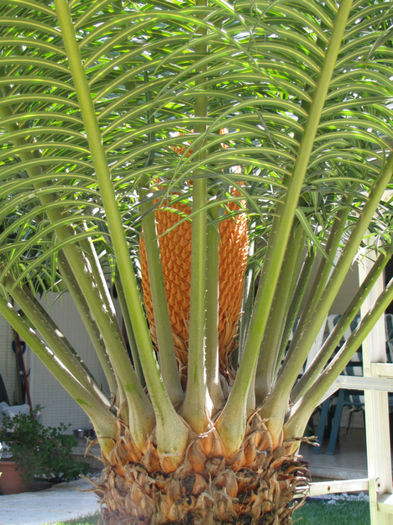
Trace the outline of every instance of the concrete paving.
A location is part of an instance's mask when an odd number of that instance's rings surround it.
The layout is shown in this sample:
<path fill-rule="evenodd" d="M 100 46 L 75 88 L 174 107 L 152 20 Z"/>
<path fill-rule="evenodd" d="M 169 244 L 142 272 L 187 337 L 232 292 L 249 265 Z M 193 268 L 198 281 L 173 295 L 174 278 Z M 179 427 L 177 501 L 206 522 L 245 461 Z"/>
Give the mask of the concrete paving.
<path fill-rule="evenodd" d="M 97 498 L 95 494 L 91 492 L 81 492 L 93 486 L 86 480 L 82 479 L 67 483 L 60 483 L 46 490 L 9 495 L 0 495 L 0 525 L 40 525 L 55 524 L 60 522 L 91 515 L 99 512 L 99 506 Z"/>
<path fill-rule="evenodd" d="M 366 447 L 365 434 L 363 429 L 351 429 L 348 434 L 343 428 L 340 434 L 340 440 L 333 455 L 327 454 L 327 444 L 325 440 L 318 454 L 318 449 L 309 445 L 302 445 L 300 452 L 308 463 L 311 474 L 313 479 L 334 479 L 339 480 L 368 478 L 367 468 Z"/>

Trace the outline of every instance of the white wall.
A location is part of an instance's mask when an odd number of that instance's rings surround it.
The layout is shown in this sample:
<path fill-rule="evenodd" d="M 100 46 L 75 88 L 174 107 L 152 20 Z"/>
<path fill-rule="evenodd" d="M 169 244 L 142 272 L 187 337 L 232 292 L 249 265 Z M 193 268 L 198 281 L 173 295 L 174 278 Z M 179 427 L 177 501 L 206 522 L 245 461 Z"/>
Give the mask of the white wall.
<path fill-rule="evenodd" d="M 331 309 L 331 313 L 340 314 L 344 312 L 346 308 L 349 304 L 359 286 L 358 268 L 357 265 L 353 265 L 350 270 L 333 304 Z"/>
<path fill-rule="evenodd" d="M 25 355 L 26 368 L 30 371 L 29 380 L 31 398 L 33 406 L 39 405 L 43 407 L 41 420 L 44 425 L 57 426 L 60 422 L 72 424 L 72 428 L 91 428 L 88 418 L 77 404 L 57 382 L 39 359 L 35 357 L 31 349 L 27 348 Z M 69 340 L 94 376 L 99 384 L 106 385 L 105 379 L 94 350 L 69 294 L 66 293 L 60 296 L 51 293 L 47 299 L 42 299 L 43 306 L 48 310 L 60 329 Z M 15 355 L 12 351 L 12 331 L 4 320 L 0 317 L 0 369 L 11 403 L 19 402 L 16 396 L 16 366 Z"/>

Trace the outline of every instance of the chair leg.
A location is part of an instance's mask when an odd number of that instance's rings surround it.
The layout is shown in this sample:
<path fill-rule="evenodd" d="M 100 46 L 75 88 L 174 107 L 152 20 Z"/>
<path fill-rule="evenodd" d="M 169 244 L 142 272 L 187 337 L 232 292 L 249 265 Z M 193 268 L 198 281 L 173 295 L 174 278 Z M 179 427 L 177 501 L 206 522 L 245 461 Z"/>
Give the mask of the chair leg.
<path fill-rule="evenodd" d="M 354 414 L 355 409 L 351 408 L 353 409 L 350 409 L 348 417 L 348 421 L 345 434 L 347 435 L 349 431 L 351 423 L 353 412 Z"/>
<path fill-rule="evenodd" d="M 365 411 L 364 407 L 354 408 L 351 408 L 349 412 L 348 421 L 345 434 L 348 435 L 349 430 L 351 425 L 352 417 L 355 412 L 360 412 L 362 413 L 363 425 L 364 430 L 365 428 Z"/>
<path fill-rule="evenodd" d="M 331 402 L 331 398 L 328 398 L 322 403 L 320 417 L 317 430 L 317 440 L 320 446 L 318 447 L 314 447 L 313 452 L 315 454 L 320 454 L 324 436 Z"/>
<path fill-rule="evenodd" d="M 332 429 L 330 435 L 328 445 L 327 454 L 334 454 L 338 436 L 340 429 L 340 425 L 344 404 L 344 390 L 339 390 L 333 421 L 332 425 Z"/>

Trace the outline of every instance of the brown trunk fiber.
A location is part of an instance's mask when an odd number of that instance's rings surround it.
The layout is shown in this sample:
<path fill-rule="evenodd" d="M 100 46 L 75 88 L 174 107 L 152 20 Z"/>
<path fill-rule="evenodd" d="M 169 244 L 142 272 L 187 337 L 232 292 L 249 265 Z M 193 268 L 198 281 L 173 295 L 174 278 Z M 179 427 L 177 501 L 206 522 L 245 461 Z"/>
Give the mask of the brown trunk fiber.
<path fill-rule="evenodd" d="M 308 482 L 306 466 L 299 456 L 287 452 L 289 444 L 283 443 L 273 451 L 271 447 L 272 440 L 264 423 L 257 415 L 250 420 L 242 448 L 233 457 L 225 457 L 218 434 L 214 428 L 202 436 L 195 436 L 191 439 L 183 462 L 174 473 L 164 473 L 159 467 L 159 462 L 151 459 L 157 452 L 153 442 L 148 452 L 149 458 L 141 457 L 140 461 L 122 465 L 108 465 L 96 490 L 101 499 L 101 523 L 107 525 L 126 525 L 199 524 L 256 524 L 285 525 L 291 523 L 293 513 L 301 504 Z M 117 459 L 122 455 L 116 454 Z"/>

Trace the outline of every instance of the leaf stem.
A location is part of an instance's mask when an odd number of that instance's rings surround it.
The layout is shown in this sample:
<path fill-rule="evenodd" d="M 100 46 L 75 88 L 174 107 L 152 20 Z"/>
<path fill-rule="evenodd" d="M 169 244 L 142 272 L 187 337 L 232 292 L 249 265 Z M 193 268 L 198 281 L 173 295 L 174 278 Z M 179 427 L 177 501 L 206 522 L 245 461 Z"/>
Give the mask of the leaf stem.
<path fill-rule="evenodd" d="M 4 297 L 0 296 L 0 313 L 10 324 L 70 395 L 81 407 L 87 414 L 93 423 L 104 457 L 110 453 L 118 432 L 118 426 L 115 417 L 109 412 L 109 400 L 104 401 L 103 395 L 99 396 L 89 385 L 90 379 L 81 365 L 74 360 L 66 352 L 67 362 L 71 365 L 71 369 L 60 359 L 56 358 L 56 356 L 63 356 L 62 352 L 57 353 L 59 349 L 59 339 L 55 343 L 56 355 L 49 349 L 47 345 L 16 311 L 10 302 L 5 301 Z M 75 371 L 82 382 L 76 381 L 74 373 Z"/>
<path fill-rule="evenodd" d="M 322 256 L 310 288 L 309 296 L 306 301 L 304 308 L 305 312 L 313 311 L 323 292 L 333 270 L 335 261 L 344 232 L 347 225 L 347 220 L 350 210 L 350 200 L 348 197 L 347 202 L 343 203 L 343 207 L 338 213 L 333 223 L 326 246 L 326 253 L 327 257 Z M 302 320 L 300 320 L 299 325 L 301 326 Z"/>
<path fill-rule="evenodd" d="M 126 331 L 128 342 L 130 349 L 131 355 L 136 373 L 141 385 L 145 386 L 145 380 L 144 382 L 143 372 L 140 361 L 138 350 L 136 343 L 135 338 L 132 327 L 131 317 L 128 311 L 126 300 L 124 296 L 124 292 L 120 282 L 116 275 L 115 282 L 116 290 L 118 297 L 122 313 Z"/>
<path fill-rule="evenodd" d="M 175 352 L 166 295 L 159 247 L 157 237 L 155 219 L 155 211 L 151 209 L 150 203 L 146 202 L 140 206 L 142 217 L 142 229 L 144 237 L 149 280 L 156 328 L 158 348 L 159 350 L 158 355 L 163 381 L 174 406 L 179 406 L 183 400 L 184 396 L 180 381 L 176 363 Z"/>
<path fill-rule="evenodd" d="M 393 152 L 387 160 L 379 177 L 370 191 L 368 200 L 361 211 L 348 241 L 342 251 L 341 256 L 326 287 L 317 304 L 314 311 L 310 313 L 303 331 L 297 338 L 293 340 L 287 353 L 281 374 L 275 385 L 274 390 L 264 406 L 263 414 L 276 413 L 281 410 L 283 419 L 284 415 L 284 399 L 288 401 L 291 390 L 301 370 L 308 353 L 316 337 L 353 262 L 354 258 L 386 188 L 390 181 L 393 170 Z"/>
<path fill-rule="evenodd" d="M 218 335 L 219 313 L 219 247 L 220 237 L 217 224 L 211 223 L 208 225 L 207 238 L 207 249 L 208 253 L 206 287 L 207 285 L 206 306 L 206 363 L 207 387 L 213 404 L 214 412 L 223 407 L 224 403 L 224 399 L 219 376 L 219 340 Z M 213 209 L 212 214 L 217 215 Z"/>
<path fill-rule="evenodd" d="M 318 353 L 310 364 L 305 373 L 296 384 L 293 389 L 291 397 L 294 404 L 306 394 L 321 372 L 331 356 L 340 343 L 342 337 L 359 311 L 361 306 L 373 287 L 391 257 L 391 253 L 382 253 L 378 258 L 344 313 L 340 318 L 334 329 L 329 335 Z"/>
<path fill-rule="evenodd" d="M 201 433 L 206 430 L 208 411 L 207 407 L 211 402 L 208 398 L 208 392 L 206 382 L 205 357 L 206 289 L 207 247 L 207 212 L 206 207 L 208 199 L 207 188 L 207 181 L 201 168 L 194 175 L 192 193 L 192 234 L 191 267 L 190 316 L 190 321 L 188 355 L 188 370 L 186 392 L 182 410 L 183 415 L 195 432 Z M 195 107 L 195 117 L 203 117 L 207 116 L 208 102 L 207 96 L 201 94 L 196 96 Z M 198 141 L 198 149 L 194 152 L 201 163 L 206 158 L 205 139 Z M 195 45 L 195 51 L 198 55 L 207 53 L 207 45 L 204 41 Z M 197 133 L 203 134 L 206 130 L 206 125 L 202 123 L 196 123 L 195 128 Z M 206 0 L 196 0 L 196 6 L 206 6 Z M 200 29 L 202 39 L 206 32 L 206 27 Z M 204 64 L 201 69 L 207 69 Z"/>
<path fill-rule="evenodd" d="M 70 293 L 80 316 L 83 322 L 95 350 L 101 366 L 107 380 L 110 391 L 113 397 L 117 390 L 117 382 L 112 368 L 106 352 L 105 345 L 101 337 L 97 325 L 90 315 L 90 310 L 85 298 L 81 290 L 63 253 L 58 253 L 58 265 L 63 279 L 66 285 L 67 289 Z"/>
<path fill-rule="evenodd" d="M 342 42 L 348 17 L 352 6 L 352 0 L 343 0 L 337 13 L 330 41 L 315 91 L 309 114 L 300 145 L 292 175 L 289 180 L 284 202 L 280 205 L 272 227 L 268 245 L 259 288 L 256 299 L 243 358 L 238 371 L 236 379 L 227 403 L 218 421 L 216 426 L 228 452 L 235 452 L 240 446 L 244 435 L 246 423 L 246 401 L 248 392 L 258 359 L 259 351 L 275 292 L 292 225 L 294 220 L 300 194 L 312 151 L 314 142 L 328 90 Z M 271 418 L 269 425 L 274 441 L 281 435 L 282 424 L 287 403 L 286 399 L 282 398 L 279 404 L 278 417 Z M 274 412 L 268 412 L 269 417 Z"/>
<path fill-rule="evenodd" d="M 68 4 L 65 0 L 55 0 L 55 6 L 68 58 L 69 64 L 85 127 L 95 172 L 99 186 L 119 271 L 119 275 L 126 299 L 128 310 L 132 315 L 131 319 L 146 382 L 156 419 L 156 429 L 158 448 L 175 462 L 180 460 L 183 455 L 188 434 L 188 430 L 175 411 L 164 386 L 157 364 L 134 272 L 115 194 L 99 128 L 82 61 Z M 145 402 L 145 418 L 132 428 L 133 433 L 140 432 L 141 428 L 153 427 L 148 407 Z M 141 392 L 139 387 L 130 389 L 124 388 L 130 403 L 135 403 L 135 399 L 142 400 Z M 142 417 L 141 405 L 130 412 L 130 422 L 134 416 Z M 116 361 L 116 374 L 124 375 L 121 370 L 121 361 Z M 120 377 L 125 386 L 129 382 L 126 377 Z"/>
<path fill-rule="evenodd" d="M 277 357 L 281 355 L 281 341 L 284 330 L 291 298 L 296 281 L 296 277 L 303 257 L 303 249 L 305 235 L 304 231 L 300 225 L 295 223 L 293 229 L 287 248 L 283 263 L 282 269 L 272 306 L 267 327 L 262 342 L 258 363 L 256 377 L 256 396 L 259 404 L 267 396 L 270 391 L 275 378 L 275 374 Z"/>
<path fill-rule="evenodd" d="M 286 438 L 301 436 L 306 424 L 313 411 L 321 398 L 341 373 L 352 356 L 360 346 L 393 299 L 393 280 L 391 280 L 387 287 L 380 295 L 373 307 L 364 317 L 358 327 L 347 340 L 325 370 L 308 390 L 307 395 L 303 396 L 294 408 L 284 428 Z"/>

